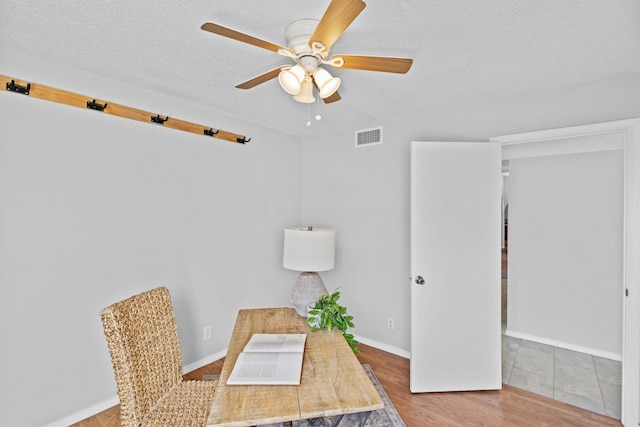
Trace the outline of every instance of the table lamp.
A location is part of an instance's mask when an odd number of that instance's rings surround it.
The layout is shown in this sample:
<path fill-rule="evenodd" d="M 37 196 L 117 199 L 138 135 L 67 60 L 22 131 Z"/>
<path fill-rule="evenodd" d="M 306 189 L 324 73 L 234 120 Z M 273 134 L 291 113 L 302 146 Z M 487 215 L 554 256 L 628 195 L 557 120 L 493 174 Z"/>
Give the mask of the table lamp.
<path fill-rule="evenodd" d="M 293 288 L 291 295 L 291 301 L 299 316 L 307 317 L 307 306 L 314 303 L 324 294 L 329 294 L 320 276 L 317 272 L 331 270 L 335 265 L 335 236 L 336 230 L 332 229 L 306 227 L 304 228 L 285 228 L 284 235 L 283 266 L 288 269 L 301 272 Z"/>

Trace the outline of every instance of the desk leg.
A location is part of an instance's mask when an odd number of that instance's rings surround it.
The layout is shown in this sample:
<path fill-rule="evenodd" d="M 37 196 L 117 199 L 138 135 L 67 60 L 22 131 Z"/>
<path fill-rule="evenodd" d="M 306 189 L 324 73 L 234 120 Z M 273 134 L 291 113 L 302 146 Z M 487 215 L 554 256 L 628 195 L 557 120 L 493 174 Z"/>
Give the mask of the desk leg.
<path fill-rule="evenodd" d="M 294 423 L 294 427 L 361 427 L 365 425 L 372 411 L 365 411 L 367 412 L 362 412 L 335 416 L 301 420 Z"/>
<path fill-rule="evenodd" d="M 365 411 L 367 412 L 362 412 L 335 416 L 307 419 L 296 421 L 290 421 L 281 423 L 258 426 L 256 427 L 361 427 L 365 425 L 372 411 Z"/>

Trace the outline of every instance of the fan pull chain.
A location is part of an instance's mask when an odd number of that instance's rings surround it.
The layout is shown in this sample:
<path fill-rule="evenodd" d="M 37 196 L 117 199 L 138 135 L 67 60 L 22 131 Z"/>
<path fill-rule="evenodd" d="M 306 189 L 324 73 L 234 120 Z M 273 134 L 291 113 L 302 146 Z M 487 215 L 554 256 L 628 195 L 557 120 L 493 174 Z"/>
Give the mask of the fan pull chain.
<path fill-rule="evenodd" d="M 307 104 L 308 108 L 308 110 L 306 126 L 309 127 L 311 126 L 310 115 L 310 104 Z"/>
<path fill-rule="evenodd" d="M 317 106 L 317 113 L 315 117 L 315 118 L 317 121 L 321 120 L 322 116 L 320 114 L 320 97 L 318 93 Z"/>

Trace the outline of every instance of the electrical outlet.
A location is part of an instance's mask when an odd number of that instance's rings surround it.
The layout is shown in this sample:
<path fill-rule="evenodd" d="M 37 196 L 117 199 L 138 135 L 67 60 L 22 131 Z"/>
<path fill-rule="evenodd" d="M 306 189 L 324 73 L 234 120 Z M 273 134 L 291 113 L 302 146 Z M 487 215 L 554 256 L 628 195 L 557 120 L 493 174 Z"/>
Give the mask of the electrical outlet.
<path fill-rule="evenodd" d="M 388 328 L 389 330 L 393 330 L 394 328 L 394 319 L 390 317 L 389 317 L 387 321 Z"/>
<path fill-rule="evenodd" d="M 204 327 L 203 334 L 203 340 L 207 340 L 211 338 L 211 325 L 208 325 Z"/>

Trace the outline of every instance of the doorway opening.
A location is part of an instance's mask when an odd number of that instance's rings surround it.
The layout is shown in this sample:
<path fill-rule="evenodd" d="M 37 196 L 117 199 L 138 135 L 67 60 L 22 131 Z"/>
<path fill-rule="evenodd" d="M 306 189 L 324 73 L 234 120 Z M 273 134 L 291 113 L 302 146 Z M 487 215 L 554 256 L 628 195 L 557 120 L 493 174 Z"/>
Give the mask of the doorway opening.
<path fill-rule="evenodd" d="M 509 176 L 507 160 L 506 169 L 503 164 L 503 242 L 501 258 L 502 369 L 503 383 L 527 390 L 541 395 L 617 419 L 621 419 L 621 401 L 622 363 L 616 360 L 566 348 L 548 343 L 543 343 L 507 334 L 507 324 L 509 304 Z M 563 261 L 557 260 L 560 266 Z"/>

